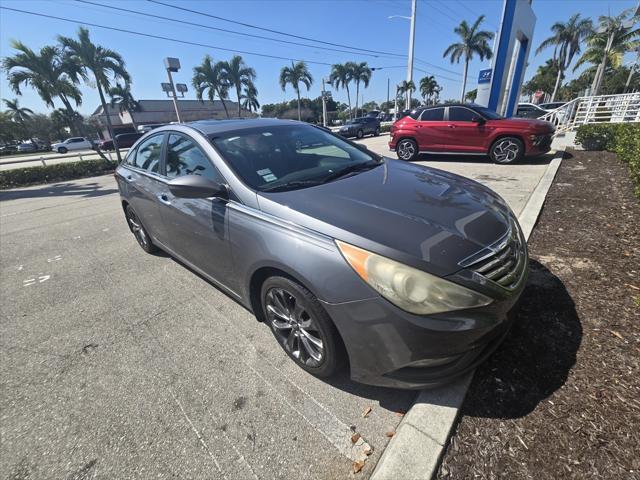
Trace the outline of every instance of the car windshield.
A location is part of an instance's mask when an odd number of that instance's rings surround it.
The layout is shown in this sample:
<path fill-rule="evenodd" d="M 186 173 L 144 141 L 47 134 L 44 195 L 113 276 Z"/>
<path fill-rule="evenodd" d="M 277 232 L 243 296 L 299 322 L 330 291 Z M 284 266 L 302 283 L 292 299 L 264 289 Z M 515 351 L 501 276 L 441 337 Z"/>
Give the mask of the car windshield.
<path fill-rule="evenodd" d="M 365 119 L 361 118 L 357 118 L 355 119 L 349 120 L 347 123 L 347 125 L 352 124 L 356 124 L 365 123 Z"/>
<path fill-rule="evenodd" d="M 486 118 L 490 120 L 495 120 L 504 119 L 504 117 L 498 114 L 494 111 L 482 106 L 474 105 L 473 108 L 475 110 Z"/>
<path fill-rule="evenodd" d="M 263 191 L 282 191 L 302 188 L 332 181 L 344 176 L 375 167 L 382 163 L 382 158 L 370 152 L 366 152 L 350 143 L 319 128 L 302 125 L 279 125 L 275 126 L 250 128 L 228 132 L 210 137 L 212 144 L 245 184 L 256 190 Z"/>

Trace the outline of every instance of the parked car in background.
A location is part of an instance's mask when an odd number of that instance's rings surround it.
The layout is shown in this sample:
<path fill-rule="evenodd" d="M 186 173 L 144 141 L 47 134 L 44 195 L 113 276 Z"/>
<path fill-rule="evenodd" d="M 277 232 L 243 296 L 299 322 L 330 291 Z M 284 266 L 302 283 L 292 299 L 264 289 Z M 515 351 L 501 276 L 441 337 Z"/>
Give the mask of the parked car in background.
<path fill-rule="evenodd" d="M 67 153 L 69 151 L 73 151 L 89 149 L 93 149 L 94 145 L 91 141 L 84 137 L 71 137 L 59 143 L 55 143 L 51 145 L 51 150 L 63 154 Z"/>
<path fill-rule="evenodd" d="M 316 376 L 329 377 L 348 363 L 353 380 L 376 385 L 417 389 L 441 384 L 473 370 L 499 346 L 513 324 L 512 312 L 526 283 L 528 264 L 526 243 L 514 214 L 497 194 L 470 179 L 423 166 L 387 159 L 326 131 L 304 123 L 271 119 L 206 121 L 162 127 L 139 141 L 115 171 L 121 204 L 129 227 L 142 249 L 150 253 L 160 248 L 216 285 L 250 311 L 270 328 L 278 344 L 299 367 Z"/>
<path fill-rule="evenodd" d="M 519 103 L 516 109 L 514 116 L 522 118 L 537 118 L 547 113 L 547 111 L 532 103 Z"/>
<path fill-rule="evenodd" d="M 564 106 L 567 102 L 550 102 L 548 103 L 543 103 L 538 105 L 538 107 L 548 112 Z"/>
<path fill-rule="evenodd" d="M 165 124 L 148 124 L 144 125 L 139 125 L 138 127 L 138 131 L 142 133 L 146 133 L 156 128 L 157 128 L 167 125 Z"/>
<path fill-rule="evenodd" d="M 510 163 L 521 159 L 525 156 L 534 156 L 543 154 L 549 151 L 555 128 L 551 123 L 533 119 L 505 118 L 484 107 L 472 104 L 452 104 L 415 109 L 411 114 L 392 124 L 389 148 L 395 151 L 400 159 L 408 161 L 416 159 L 419 153 L 482 155 L 488 155 L 495 163 Z"/>
<path fill-rule="evenodd" d="M 141 132 L 131 133 L 125 133 L 116 135 L 115 137 L 119 148 L 130 148 L 138 139 L 145 134 Z M 98 145 L 101 150 L 114 150 L 114 143 L 112 139 L 102 140 Z"/>
<path fill-rule="evenodd" d="M 371 110 L 365 114 L 365 117 L 378 118 L 378 120 L 381 113 L 380 110 Z"/>
<path fill-rule="evenodd" d="M 354 137 L 361 138 L 364 136 L 369 134 L 377 137 L 380 133 L 380 121 L 374 117 L 359 117 L 349 121 L 339 129 L 338 133 L 345 137 Z"/>
<path fill-rule="evenodd" d="M 5 155 L 11 154 L 17 152 L 18 150 L 18 144 L 7 144 L 0 146 L 0 154 Z"/>
<path fill-rule="evenodd" d="M 24 142 L 26 143 L 22 143 L 17 146 L 17 152 L 21 153 L 34 152 L 38 152 L 38 145 L 30 142 Z"/>

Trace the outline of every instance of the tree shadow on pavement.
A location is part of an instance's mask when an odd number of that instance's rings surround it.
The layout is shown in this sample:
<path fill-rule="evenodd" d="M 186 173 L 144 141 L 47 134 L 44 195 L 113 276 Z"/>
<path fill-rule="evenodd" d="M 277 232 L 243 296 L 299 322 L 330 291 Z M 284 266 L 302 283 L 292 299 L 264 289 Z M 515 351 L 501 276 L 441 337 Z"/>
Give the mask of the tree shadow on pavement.
<path fill-rule="evenodd" d="M 113 194 L 118 192 L 117 188 L 111 188 L 96 182 L 79 184 L 71 182 L 63 182 L 65 183 L 47 184 L 43 185 L 37 188 L 16 189 L 4 191 L 0 191 L 0 201 L 34 198 L 71 197 L 82 197 L 86 198 L 97 197 Z"/>
<path fill-rule="evenodd" d="M 530 275 L 513 328 L 500 348 L 477 370 L 461 411 L 463 415 L 494 418 L 519 418 L 532 412 L 538 404 L 564 385 L 571 369 L 576 362 L 576 354 L 581 344 L 582 328 L 573 300 L 561 280 L 540 263 L 530 259 Z"/>

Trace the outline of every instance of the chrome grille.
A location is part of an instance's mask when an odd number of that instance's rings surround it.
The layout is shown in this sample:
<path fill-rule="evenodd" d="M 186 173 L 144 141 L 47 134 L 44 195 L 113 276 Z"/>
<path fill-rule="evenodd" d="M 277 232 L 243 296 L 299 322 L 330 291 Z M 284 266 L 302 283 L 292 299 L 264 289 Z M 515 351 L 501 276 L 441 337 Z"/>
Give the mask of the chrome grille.
<path fill-rule="evenodd" d="M 503 238 L 487 249 L 473 256 L 461 263 L 461 265 L 494 282 L 509 290 L 515 289 L 520 283 L 526 269 L 527 255 L 526 248 L 526 244 L 519 231 L 518 227 L 514 222 L 511 226 L 510 230 Z"/>

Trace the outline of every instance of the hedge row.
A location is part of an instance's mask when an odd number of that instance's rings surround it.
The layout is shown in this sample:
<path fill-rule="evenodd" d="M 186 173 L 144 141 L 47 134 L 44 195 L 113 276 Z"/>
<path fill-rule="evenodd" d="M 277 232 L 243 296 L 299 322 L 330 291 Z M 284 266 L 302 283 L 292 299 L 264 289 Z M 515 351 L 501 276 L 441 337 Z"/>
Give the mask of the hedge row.
<path fill-rule="evenodd" d="M 578 127 L 576 138 L 576 143 L 579 143 L 586 150 L 606 150 L 616 153 L 619 159 L 620 159 L 629 165 L 631 176 L 635 184 L 635 191 L 637 196 L 640 197 L 640 123 L 611 123 L 607 124 L 589 124 Z"/>
<path fill-rule="evenodd" d="M 0 171 L 0 189 L 7 189 L 45 183 L 57 182 L 82 178 L 106 174 L 114 171 L 118 163 L 106 161 L 101 159 L 62 163 L 52 165 L 22 168 Z"/>

